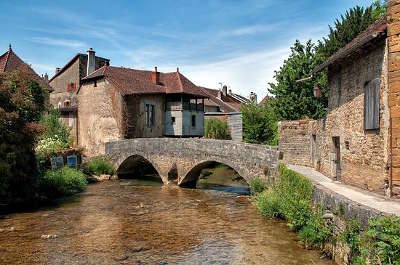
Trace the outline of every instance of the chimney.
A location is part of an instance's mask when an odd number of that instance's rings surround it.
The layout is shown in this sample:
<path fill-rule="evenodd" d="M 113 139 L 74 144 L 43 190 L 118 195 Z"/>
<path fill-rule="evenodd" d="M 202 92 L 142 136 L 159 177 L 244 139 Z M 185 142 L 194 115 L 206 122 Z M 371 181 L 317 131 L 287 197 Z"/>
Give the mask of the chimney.
<path fill-rule="evenodd" d="M 222 88 L 222 94 L 225 96 L 227 96 L 227 87 L 225 84 Z"/>
<path fill-rule="evenodd" d="M 60 68 L 58 66 L 55 71 L 55 74 L 58 74 L 60 72 Z"/>
<path fill-rule="evenodd" d="M 257 97 L 256 93 L 252 92 L 250 94 L 250 101 L 255 104 L 257 104 Z"/>
<path fill-rule="evenodd" d="M 109 60 L 107 60 L 104 62 L 104 66 L 109 66 L 110 64 Z"/>
<path fill-rule="evenodd" d="M 46 83 L 50 82 L 49 81 L 49 77 L 47 73 L 46 72 L 43 78 Z"/>
<path fill-rule="evenodd" d="M 89 75 L 95 71 L 95 51 L 91 47 L 87 52 L 87 75 Z"/>
<path fill-rule="evenodd" d="M 222 100 L 222 91 L 220 90 L 218 90 L 217 98 L 221 100 Z"/>
<path fill-rule="evenodd" d="M 152 72 L 152 83 L 157 84 L 157 85 L 160 84 L 160 72 L 157 71 L 157 67 L 155 65 L 154 72 Z"/>

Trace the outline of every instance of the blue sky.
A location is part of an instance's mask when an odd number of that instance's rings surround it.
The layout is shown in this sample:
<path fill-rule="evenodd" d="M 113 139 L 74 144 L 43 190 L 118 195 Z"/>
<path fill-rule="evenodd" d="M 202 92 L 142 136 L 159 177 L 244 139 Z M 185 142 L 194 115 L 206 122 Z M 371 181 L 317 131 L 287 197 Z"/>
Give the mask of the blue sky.
<path fill-rule="evenodd" d="M 1 1 L 0 5 L 2 25 L 1 30 L 0 51 L 5 51 L 10 43 L 15 51 L 40 74 L 47 72 L 52 76 L 56 67 L 61 67 L 78 52 L 85 52 L 90 46 L 95 49 L 98 56 L 109 58 L 112 65 L 130 67 L 138 69 L 153 69 L 156 65 L 160 71 L 175 71 L 178 65 L 181 72 L 198 85 L 214 88 L 218 88 L 220 82 L 228 85 L 234 92 L 247 96 L 253 91 L 257 93 L 260 99 L 267 94 L 268 82 L 273 81 L 274 70 L 278 69 L 290 52 L 289 48 L 295 39 L 306 40 L 310 38 L 316 40 L 327 34 L 329 24 L 347 9 L 356 5 L 368 6 L 373 0 L 325 0 L 313 1 L 309 0 L 273 1 L 269 0 L 227 1 L 218 0 L 130 1 Z"/>

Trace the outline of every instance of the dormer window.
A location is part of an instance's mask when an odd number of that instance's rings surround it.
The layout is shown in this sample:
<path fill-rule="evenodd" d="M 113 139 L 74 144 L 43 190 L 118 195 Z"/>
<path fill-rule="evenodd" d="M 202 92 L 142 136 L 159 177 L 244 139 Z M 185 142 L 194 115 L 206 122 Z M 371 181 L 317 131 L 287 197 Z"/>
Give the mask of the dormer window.
<path fill-rule="evenodd" d="M 64 100 L 64 107 L 69 107 L 70 105 L 70 100 L 66 100 L 65 102 Z"/>

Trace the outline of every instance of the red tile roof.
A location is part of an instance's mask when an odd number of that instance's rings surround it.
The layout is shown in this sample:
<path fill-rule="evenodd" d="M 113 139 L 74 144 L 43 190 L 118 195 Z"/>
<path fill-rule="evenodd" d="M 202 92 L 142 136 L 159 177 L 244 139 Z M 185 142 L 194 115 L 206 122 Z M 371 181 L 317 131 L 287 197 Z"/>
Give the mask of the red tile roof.
<path fill-rule="evenodd" d="M 230 112 L 240 112 L 240 108 L 243 103 L 232 96 L 228 94 L 225 97 L 221 92 L 221 98 L 218 97 L 219 90 L 217 89 L 213 89 L 202 87 L 201 87 L 208 96 L 208 99 L 203 103 L 207 106 L 219 106 L 221 110 L 221 111 L 229 113 Z"/>
<path fill-rule="evenodd" d="M 26 67 L 35 80 L 36 81 L 49 91 L 53 90 L 49 84 L 42 78 L 27 64 L 16 54 L 14 52 L 10 46 L 7 52 L 0 56 L 0 73 L 8 72 L 16 70 L 21 67 Z"/>
<path fill-rule="evenodd" d="M 195 96 L 200 98 L 204 98 L 208 97 L 206 93 L 183 75 L 178 72 L 163 73 L 159 72 L 160 75 L 159 80 L 159 84 L 152 83 L 152 71 L 132 69 L 128 68 L 109 66 L 103 66 L 88 76 L 81 80 L 84 82 L 94 79 L 105 78 L 117 88 L 122 95 L 139 94 L 165 93 L 168 94 L 186 94 Z"/>
<path fill-rule="evenodd" d="M 343 59 L 349 56 L 359 49 L 364 47 L 369 43 L 379 38 L 386 36 L 387 24 L 386 17 L 381 17 L 383 18 L 379 19 L 356 37 L 352 41 L 342 48 L 340 49 L 323 63 L 314 69 L 311 73 L 316 73 L 327 67 L 332 64 L 339 60 Z"/>

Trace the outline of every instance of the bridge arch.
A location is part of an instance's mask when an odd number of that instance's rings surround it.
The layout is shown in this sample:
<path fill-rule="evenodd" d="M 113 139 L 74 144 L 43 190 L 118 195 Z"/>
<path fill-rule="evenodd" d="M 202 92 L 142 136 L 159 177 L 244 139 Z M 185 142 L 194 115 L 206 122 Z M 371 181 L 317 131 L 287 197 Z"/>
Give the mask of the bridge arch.
<path fill-rule="evenodd" d="M 118 178 L 122 178 L 126 175 L 134 172 L 140 177 L 147 173 L 155 173 L 159 176 L 161 181 L 165 183 L 163 176 L 160 169 L 155 162 L 150 159 L 144 154 L 135 153 L 133 154 L 129 154 L 125 156 L 119 158 L 115 164 L 116 164 Z"/>
<path fill-rule="evenodd" d="M 239 176 L 245 180 L 248 185 L 250 184 L 250 179 L 247 178 L 245 174 L 240 168 L 233 165 L 231 165 L 231 163 L 227 161 L 223 161 L 217 158 L 216 159 L 210 158 L 211 159 L 204 160 L 197 163 L 192 167 L 185 172 L 183 172 L 182 176 L 178 184 L 180 186 L 193 186 L 193 183 L 198 180 L 201 170 L 210 166 L 211 166 L 216 163 L 221 164 L 227 166 L 236 172 Z"/>

